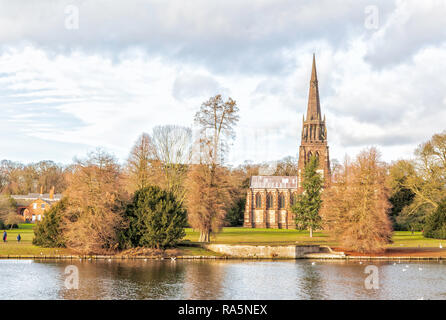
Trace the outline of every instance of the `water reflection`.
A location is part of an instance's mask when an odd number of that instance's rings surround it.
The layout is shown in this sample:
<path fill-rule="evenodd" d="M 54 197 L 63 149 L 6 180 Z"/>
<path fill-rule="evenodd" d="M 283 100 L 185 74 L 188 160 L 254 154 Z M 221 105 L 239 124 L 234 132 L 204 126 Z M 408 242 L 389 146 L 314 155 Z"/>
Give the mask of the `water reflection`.
<path fill-rule="evenodd" d="M 114 261 L 102 260 L 93 260 L 85 262 L 77 262 L 73 264 L 78 267 L 80 277 L 79 290 L 69 290 L 65 289 L 61 290 L 61 299 L 181 299 L 181 292 L 184 286 L 184 276 L 185 270 L 184 265 L 176 263 L 176 261 L 129 260 L 118 260 Z"/>
<path fill-rule="evenodd" d="M 213 261 L 181 261 L 178 263 L 186 267 L 184 282 L 184 288 L 182 299 L 208 299 L 212 300 L 221 299 L 224 291 L 223 284 L 224 278 L 228 276 L 226 273 L 228 272 L 227 263 L 221 260 L 217 260 Z"/>
<path fill-rule="evenodd" d="M 299 260 L 295 261 L 252 261 L 198 260 L 190 261 L 180 260 L 146 261 L 142 260 L 32 261 L 0 260 L 0 299 L 232 299 L 236 300 L 243 299 L 446 299 L 446 265 L 439 263 L 415 263 L 373 262 L 378 267 L 380 287 L 375 290 L 366 289 L 364 282 L 368 275 L 364 273 L 366 266 L 372 262 L 324 261 Z M 67 265 L 75 265 L 79 271 L 79 290 L 66 289 L 64 283 L 66 276 L 64 272 Z"/>
<path fill-rule="evenodd" d="M 301 272 L 301 276 L 297 278 L 297 286 L 303 299 L 318 300 L 325 299 L 323 280 L 319 269 L 316 265 L 316 261 L 311 263 L 301 264 L 297 264 L 300 268 Z M 295 296 L 299 296 L 298 291 Z"/>

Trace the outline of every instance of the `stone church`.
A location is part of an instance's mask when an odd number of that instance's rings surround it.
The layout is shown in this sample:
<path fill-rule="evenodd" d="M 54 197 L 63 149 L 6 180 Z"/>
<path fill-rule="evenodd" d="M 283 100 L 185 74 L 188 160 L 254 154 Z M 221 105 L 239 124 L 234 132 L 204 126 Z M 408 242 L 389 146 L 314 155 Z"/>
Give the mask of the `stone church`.
<path fill-rule="evenodd" d="M 302 192 L 302 175 L 306 164 L 313 154 L 319 159 L 319 167 L 318 172 L 323 176 L 326 181 L 330 176 L 330 169 L 329 152 L 327 142 L 327 131 L 325 117 L 322 119 L 316 68 L 315 56 L 313 54 L 313 60 L 306 117 L 303 118 L 301 141 L 299 149 L 298 168 L 298 176 L 252 176 L 247 194 L 244 221 L 244 227 L 253 228 L 277 228 L 290 229 L 296 227 L 294 220 L 293 214 L 290 209 L 297 195 Z"/>

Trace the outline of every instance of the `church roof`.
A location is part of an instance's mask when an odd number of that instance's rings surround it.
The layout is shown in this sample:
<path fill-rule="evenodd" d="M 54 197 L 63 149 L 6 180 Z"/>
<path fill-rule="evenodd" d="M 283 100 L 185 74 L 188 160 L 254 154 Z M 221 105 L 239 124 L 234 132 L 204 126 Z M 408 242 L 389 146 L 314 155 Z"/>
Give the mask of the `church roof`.
<path fill-rule="evenodd" d="M 298 176 L 252 176 L 250 183 L 250 188 L 272 188 L 270 189 L 277 188 L 281 189 L 298 188 Z"/>

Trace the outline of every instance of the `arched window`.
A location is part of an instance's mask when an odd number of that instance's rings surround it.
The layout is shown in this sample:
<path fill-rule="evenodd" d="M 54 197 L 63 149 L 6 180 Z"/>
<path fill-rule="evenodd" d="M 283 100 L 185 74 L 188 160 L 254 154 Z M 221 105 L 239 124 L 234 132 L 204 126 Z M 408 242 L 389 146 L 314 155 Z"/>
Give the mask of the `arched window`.
<path fill-rule="evenodd" d="M 273 199 L 272 194 L 268 193 L 266 199 L 266 203 L 267 209 L 269 209 L 273 207 Z"/>
<path fill-rule="evenodd" d="M 259 193 L 257 193 L 255 197 L 255 203 L 256 208 L 260 208 L 262 207 L 262 203 L 261 194 Z"/>
<path fill-rule="evenodd" d="M 281 193 L 280 192 L 278 200 L 279 208 L 280 209 L 286 208 L 285 207 L 285 199 L 283 194 Z"/>
<path fill-rule="evenodd" d="M 296 205 L 297 199 L 297 194 L 298 193 L 294 192 L 291 194 L 290 204 L 292 207 L 295 203 Z"/>
<path fill-rule="evenodd" d="M 307 155 L 307 162 L 309 162 L 312 156 L 312 152 L 310 150 Z"/>

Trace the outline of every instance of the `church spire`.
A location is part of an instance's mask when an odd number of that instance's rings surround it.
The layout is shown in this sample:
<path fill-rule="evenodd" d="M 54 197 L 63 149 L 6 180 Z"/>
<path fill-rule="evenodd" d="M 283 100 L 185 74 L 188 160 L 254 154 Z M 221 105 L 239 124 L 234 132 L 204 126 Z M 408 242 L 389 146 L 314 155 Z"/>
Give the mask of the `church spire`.
<path fill-rule="evenodd" d="M 316 68 L 315 54 L 313 52 L 313 57 L 312 72 L 311 76 L 309 94 L 306 120 L 321 120 L 321 115 L 319 95 L 317 75 Z"/>
<path fill-rule="evenodd" d="M 323 175 L 324 179 L 329 179 L 331 173 L 330 168 L 330 163 L 327 136 L 327 130 L 325 116 L 322 119 L 321 111 L 316 66 L 315 56 L 313 53 L 313 60 L 312 69 L 309 92 L 307 113 L 302 125 L 302 129 L 301 144 L 299 150 L 298 170 L 299 174 L 299 181 L 301 181 L 305 167 L 311 157 L 314 156 L 318 159 L 319 165 L 319 169 L 323 171 Z"/>

